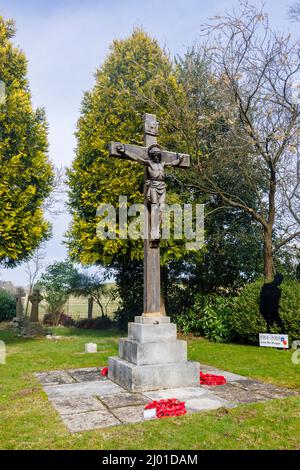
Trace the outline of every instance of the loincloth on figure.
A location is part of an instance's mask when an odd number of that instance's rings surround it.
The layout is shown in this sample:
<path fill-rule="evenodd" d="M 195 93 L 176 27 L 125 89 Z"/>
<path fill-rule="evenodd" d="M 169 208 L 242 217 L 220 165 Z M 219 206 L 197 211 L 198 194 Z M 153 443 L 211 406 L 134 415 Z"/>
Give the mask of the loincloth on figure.
<path fill-rule="evenodd" d="M 148 203 L 153 204 L 162 204 L 165 202 L 166 192 L 166 184 L 164 181 L 152 180 L 147 180 L 145 183 L 145 188 L 147 200 Z"/>

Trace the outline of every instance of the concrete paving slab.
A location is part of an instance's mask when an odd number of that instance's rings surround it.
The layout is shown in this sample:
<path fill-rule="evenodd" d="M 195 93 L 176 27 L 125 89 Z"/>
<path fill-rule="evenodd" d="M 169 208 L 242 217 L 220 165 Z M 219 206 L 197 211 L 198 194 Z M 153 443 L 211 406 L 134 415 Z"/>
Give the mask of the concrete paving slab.
<path fill-rule="evenodd" d="M 106 377 L 101 375 L 101 368 L 91 367 L 92 368 L 76 369 L 69 369 L 68 372 L 76 381 L 81 382 L 96 381 L 100 381 L 107 380 L 107 378 Z"/>
<path fill-rule="evenodd" d="M 49 386 L 45 386 L 44 389 L 47 394 L 49 398 L 60 397 L 79 397 L 102 396 L 112 395 L 115 394 L 122 393 L 125 391 L 121 387 L 108 380 L 106 381 L 95 381 L 78 383 L 59 385 Z"/>
<path fill-rule="evenodd" d="M 118 408 L 113 409 L 113 414 L 123 423 L 135 423 L 139 422 L 144 421 L 144 416 L 143 418 L 144 410 L 144 406 L 139 405 L 141 406 L 133 406 Z"/>
<path fill-rule="evenodd" d="M 195 412 L 206 411 L 216 409 L 222 407 L 232 407 L 232 404 L 226 400 L 215 396 L 212 394 L 206 394 L 198 398 L 194 398 L 186 400 L 185 404 L 187 412 Z"/>
<path fill-rule="evenodd" d="M 34 375 L 43 386 L 52 385 L 70 384 L 75 382 L 75 380 L 66 371 L 62 370 L 54 370 L 56 371 L 51 371 L 39 373 L 35 373 Z"/>
<path fill-rule="evenodd" d="M 65 414 L 69 415 L 75 413 L 83 413 L 93 411 L 102 410 L 106 410 L 106 407 L 97 399 L 93 397 L 65 398 L 52 398 L 51 402 L 54 407 L 61 415 L 65 415 Z"/>
<path fill-rule="evenodd" d="M 117 408 L 141 405 L 145 405 L 149 402 L 149 398 L 141 394 L 135 393 L 120 393 L 120 394 L 109 396 L 102 397 L 101 400 L 108 408 L 113 408 L 111 409 Z"/>
<path fill-rule="evenodd" d="M 152 400 L 156 400 L 172 398 L 176 398 L 182 401 L 195 398 L 196 399 L 201 398 L 201 396 L 206 395 L 208 391 L 200 387 L 182 387 L 184 388 L 165 389 L 156 391 L 148 392 L 144 392 L 144 395 L 148 397 Z"/>
<path fill-rule="evenodd" d="M 247 380 L 232 382 L 232 384 L 242 388 L 248 391 L 254 391 L 266 396 L 269 398 L 284 398 L 290 396 L 294 396 L 299 394 L 298 392 L 290 389 L 284 388 L 280 388 L 274 385 L 253 380 Z"/>
<path fill-rule="evenodd" d="M 244 403 L 254 403 L 267 400 L 267 397 L 264 396 L 256 391 L 251 391 L 245 390 L 230 383 L 220 386 L 213 386 L 209 387 L 210 392 L 216 396 L 233 403 L 239 404 Z"/>
<path fill-rule="evenodd" d="M 93 411 L 85 413 L 76 413 L 69 415 L 62 415 L 62 419 L 68 429 L 71 433 L 96 429 L 104 428 L 122 424 L 119 420 L 108 411 L 98 410 L 100 411 Z"/>

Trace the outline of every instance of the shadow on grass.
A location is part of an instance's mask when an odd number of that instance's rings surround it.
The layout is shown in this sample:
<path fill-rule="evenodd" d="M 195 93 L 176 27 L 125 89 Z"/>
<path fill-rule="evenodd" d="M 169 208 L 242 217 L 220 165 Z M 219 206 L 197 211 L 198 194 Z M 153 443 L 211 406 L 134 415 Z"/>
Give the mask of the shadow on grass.
<path fill-rule="evenodd" d="M 82 338 L 110 338 L 114 337 L 117 339 L 125 333 L 119 330 L 115 329 L 100 330 L 90 329 L 81 329 L 73 327 L 46 327 L 46 332 L 61 336 L 72 337 L 76 336 Z M 26 338 L 18 336 L 12 331 L 9 324 L 4 328 L 0 329 L 0 340 L 4 341 L 6 345 L 27 344 L 30 342 L 35 342 L 42 339 L 45 339 L 45 336 L 39 336 L 35 338 Z"/>
<path fill-rule="evenodd" d="M 73 336 L 95 338 L 101 338 L 114 337 L 118 338 L 124 333 L 117 329 L 95 330 L 97 329 L 81 329 L 74 327 L 54 327 L 52 328 L 47 328 L 54 334 L 64 336 Z"/>
<path fill-rule="evenodd" d="M 14 332 L 8 329 L 6 330 L 0 330 L 0 340 L 4 341 L 6 345 L 7 344 L 20 344 L 24 343 L 28 344 L 30 342 L 34 342 L 35 340 L 35 338 L 25 338 L 17 336 Z"/>

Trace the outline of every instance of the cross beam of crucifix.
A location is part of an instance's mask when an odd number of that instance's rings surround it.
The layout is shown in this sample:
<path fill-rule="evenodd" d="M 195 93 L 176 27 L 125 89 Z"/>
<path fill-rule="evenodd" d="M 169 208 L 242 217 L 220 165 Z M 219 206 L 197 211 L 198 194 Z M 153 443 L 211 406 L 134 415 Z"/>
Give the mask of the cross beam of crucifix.
<path fill-rule="evenodd" d="M 109 145 L 109 156 L 117 158 L 130 160 L 141 163 L 145 166 L 144 177 L 145 184 L 144 199 L 144 203 L 147 210 L 146 225 L 146 230 L 147 236 L 144 242 L 144 309 L 143 316 L 162 316 L 161 307 L 160 282 L 160 246 L 159 248 L 160 215 L 161 209 L 165 202 L 166 191 L 164 167 L 171 166 L 182 168 L 188 168 L 190 165 L 190 155 L 162 150 L 157 142 L 158 130 L 158 123 L 155 115 L 149 114 L 145 114 L 144 119 L 144 146 L 139 146 L 117 142 L 111 142 Z"/>

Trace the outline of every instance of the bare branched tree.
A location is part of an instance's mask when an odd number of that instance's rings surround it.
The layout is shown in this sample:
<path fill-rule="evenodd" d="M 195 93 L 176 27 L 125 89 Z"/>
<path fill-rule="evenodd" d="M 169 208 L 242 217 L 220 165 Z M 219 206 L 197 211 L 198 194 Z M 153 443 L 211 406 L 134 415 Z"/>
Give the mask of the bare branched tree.
<path fill-rule="evenodd" d="M 298 0 L 297 2 L 291 5 L 288 9 L 288 16 L 291 21 L 295 21 L 299 22 L 300 20 L 300 3 Z"/>
<path fill-rule="evenodd" d="M 268 17 L 263 8 L 258 8 L 245 1 L 241 1 L 239 8 L 214 17 L 202 29 L 202 42 L 187 53 L 183 60 L 178 62 L 180 86 L 175 86 L 168 69 L 163 77 L 157 77 L 157 84 L 152 83 L 148 96 L 138 96 L 163 115 L 162 134 L 164 134 L 164 126 L 170 130 L 176 149 L 190 153 L 192 157 L 192 168 L 175 176 L 193 194 L 201 194 L 213 202 L 214 212 L 229 210 L 246 214 L 250 222 L 260 225 L 264 250 L 264 275 L 266 280 L 272 279 L 275 270 L 274 258 L 279 256 L 281 248 L 298 244 L 300 239 L 299 210 L 299 132 L 300 105 L 294 98 L 295 86 L 300 80 L 300 44 L 288 35 L 276 33 L 270 27 Z M 167 105 L 161 97 L 168 96 Z"/>
<path fill-rule="evenodd" d="M 281 248 L 300 239 L 299 210 L 299 167 L 298 156 L 300 107 L 294 98 L 294 88 L 300 74 L 300 44 L 292 40 L 290 35 L 285 36 L 275 33 L 269 26 L 268 17 L 262 9 L 258 9 L 247 2 L 240 2 L 241 8 L 213 18 L 203 28 L 203 41 L 196 54 L 186 55 L 182 84 L 188 96 L 188 102 L 184 105 L 174 98 L 171 104 L 173 121 L 178 129 L 182 129 L 181 141 L 186 141 L 185 150 L 192 153 L 192 169 L 186 172 L 182 181 L 186 187 L 221 201 L 217 211 L 229 209 L 246 213 L 252 221 L 261 226 L 264 250 L 264 275 L 266 280 L 272 279 L 275 270 L 273 258 Z"/>
<path fill-rule="evenodd" d="M 26 266 L 25 271 L 27 275 L 28 279 L 28 292 L 25 310 L 26 317 L 28 313 L 29 301 L 29 296 L 32 292 L 35 285 L 38 280 L 39 275 L 43 270 L 46 266 L 44 262 L 46 257 L 45 246 L 43 243 L 33 254 L 30 259 L 26 262 Z"/>
<path fill-rule="evenodd" d="M 62 167 L 55 167 L 55 177 L 52 191 L 48 197 L 45 201 L 43 205 L 44 210 L 50 214 L 53 217 L 60 215 L 64 210 L 64 202 L 66 198 L 65 175 L 65 169 Z"/>
<path fill-rule="evenodd" d="M 300 71 L 300 51 L 298 42 L 293 42 L 290 36 L 285 36 L 274 33 L 270 28 L 267 15 L 246 2 L 242 2 L 243 9 L 214 18 L 203 30 L 207 35 L 205 51 L 215 77 L 223 83 L 231 100 L 231 107 L 223 110 L 228 122 L 234 123 L 229 130 L 231 147 L 235 137 L 240 150 L 240 158 L 236 162 L 241 170 L 246 184 L 255 191 L 260 202 L 259 207 L 255 208 L 248 204 L 233 190 L 220 185 L 200 161 L 200 170 L 206 172 L 204 180 L 208 189 L 219 195 L 227 205 L 245 210 L 262 227 L 264 244 L 264 273 L 266 280 L 271 279 L 274 271 L 273 256 L 281 247 L 300 237 L 300 227 L 293 215 L 296 210 L 294 203 L 299 195 L 299 175 L 297 171 L 299 106 L 293 98 L 293 87 Z M 293 183 L 293 190 L 286 191 L 287 176 Z M 275 229 L 280 239 L 274 244 Z M 226 142 L 223 138 L 225 146 L 223 152 L 226 153 Z"/>

